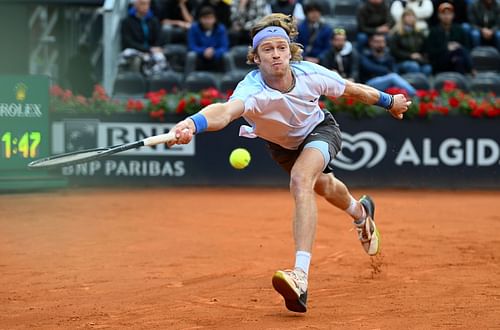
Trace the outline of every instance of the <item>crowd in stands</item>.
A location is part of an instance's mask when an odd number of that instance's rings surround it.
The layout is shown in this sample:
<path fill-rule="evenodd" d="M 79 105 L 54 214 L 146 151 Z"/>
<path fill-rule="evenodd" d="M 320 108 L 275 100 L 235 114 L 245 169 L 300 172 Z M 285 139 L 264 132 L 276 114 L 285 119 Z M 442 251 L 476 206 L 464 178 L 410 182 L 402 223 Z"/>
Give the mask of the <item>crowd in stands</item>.
<path fill-rule="evenodd" d="M 122 58 L 121 69 L 136 71 L 148 76 L 171 70 L 181 71 L 184 75 L 194 71 L 209 71 L 222 73 L 231 71 L 231 55 L 235 49 L 248 46 L 250 42 L 249 31 L 253 24 L 268 13 L 279 12 L 292 15 L 297 19 L 299 35 L 295 41 L 303 45 L 303 60 L 314 62 L 336 71 L 344 78 L 365 83 L 381 90 L 391 87 L 398 87 L 406 90 L 409 95 L 415 95 L 416 90 L 403 76 L 409 73 L 420 73 L 429 77 L 441 72 L 456 72 L 473 77 L 477 74 L 470 53 L 475 48 L 487 45 L 500 51 L 500 5 L 494 0 L 353 0 L 356 4 L 351 14 L 356 21 L 356 31 L 350 31 L 344 26 L 331 25 L 331 18 L 335 18 L 335 2 L 344 0 L 137 0 L 131 0 L 127 15 L 121 23 Z M 184 49 L 179 59 L 183 62 L 180 67 L 171 56 L 174 48 Z"/>

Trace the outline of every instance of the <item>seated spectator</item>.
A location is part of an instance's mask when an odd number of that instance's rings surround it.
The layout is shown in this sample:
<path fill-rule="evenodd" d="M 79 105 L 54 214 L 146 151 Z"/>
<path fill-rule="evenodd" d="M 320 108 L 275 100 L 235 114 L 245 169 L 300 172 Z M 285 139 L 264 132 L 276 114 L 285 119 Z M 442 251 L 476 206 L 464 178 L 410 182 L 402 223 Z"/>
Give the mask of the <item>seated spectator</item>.
<path fill-rule="evenodd" d="M 296 41 L 304 46 L 303 56 L 305 60 L 315 63 L 319 63 L 319 55 L 328 49 L 332 33 L 332 30 L 330 26 L 322 21 L 321 12 L 322 9 L 319 3 L 311 2 L 305 6 L 306 19 L 298 26 L 298 30 L 299 34 Z"/>
<path fill-rule="evenodd" d="M 367 0 L 362 2 L 358 8 L 357 15 L 358 32 L 357 37 L 357 45 L 359 50 L 362 50 L 367 44 L 368 36 L 375 34 L 374 33 L 387 35 L 393 25 L 393 21 L 389 9 L 384 0 Z"/>
<path fill-rule="evenodd" d="M 393 55 L 397 63 L 396 65 L 398 73 L 420 72 L 429 76 L 432 72 L 432 68 L 428 63 L 423 51 L 424 51 L 425 37 L 423 33 L 418 29 L 416 16 L 412 9 L 408 8 L 403 11 L 402 17 L 396 25 L 393 30 L 390 43 L 391 54 Z"/>
<path fill-rule="evenodd" d="M 122 56 L 127 64 L 131 65 L 135 69 L 140 70 L 146 75 L 160 72 L 168 66 L 162 48 L 163 41 L 161 37 L 161 29 L 159 21 L 152 13 L 150 9 L 150 0 L 135 0 L 132 7 L 129 9 L 127 17 L 123 19 L 121 26 Z"/>
<path fill-rule="evenodd" d="M 231 8 L 231 16 L 232 24 L 230 32 L 231 45 L 247 45 L 251 43 L 250 30 L 255 23 L 263 17 L 271 13 L 271 9 L 266 0 L 233 0 Z"/>
<path fill-rule="evenodd" d="M 272 0 L 271 5 L 271 9 L 272 13 L 282 13 L 286 15 L 290 15 L 294 16 L 296 20 L 300 23 L 305 19 L 305 15 L 304 10 L 302 5 L 299 1 L 295 0 Z"/>
<path fill-rule="evenodd" d="M 436 26 L 432 27 L 426 41 L 426 51 L 432 66 L 435 73 L 447 71 L 455 71 L 463 74 L 468 73 L 472 73 L 472 62 L 469 52 L 467 48 L 469 43 L 467 35 L 460 25 L 453 23 L 454 12 L 454 8 L 450 3 L 444 2 L 438 7 L 438 16 L 441 23 Z"/>
<path fill-rule="evenodd" d="M 495 0 L 477 0 L 470 5 L 468 15 L 471 26 L 471 36 L 472 46 L 474 47 L 482 45 L 490 45 L 495 47 L 500 51 L 500 7 Z"/>
<path fill-rule="evenodd" d="M 196 53 L 196 70 L 209 71 L 224 71 L 224 61 L 223 56 L 228 50 L 229 44 L 227 31 L 223 24 L 217 22 L 214 9 L 208 6 L 200 9 L 199 16 L 199 20 L 192 25 L 188 33 L 188 51 Z"/>
<path fill-rule="evenodd" d="M 174 43 L 185 43 L 187 39 L 187 32 L 193 21 L 193 17 L 191 13 L 194 9 L 195 0 L 166 0 L 159 3 L 159 11 L 158 18 L 159 18 L 167 38 L 167 44 Z"/>
<path fill-rule="evenodd" d="M 391 87 L 395 87 L 403 89 L 411 96 L 415 95 L 416 91 L 409 82 L 408 82 L 398 74 L 394 72 L 395 64 L 393 57 L 390 55 L 389 50 L 386 45 L 386 38 L 384 34 L 379 33 L 372 35 L 369 39 L 369 46 L 364 49 L 360 57 L 360 75 L 361 81 L 370 86 L 383 91 Z"/>
<path fill-rule="evenodd" d="M 404 9 L 412 9 L 416 17 L 416 28 L 426 35 L 428 34 L 429 26 L 428 28 L 427 20 L 432 16 L 434 9 L 433 4 L 431 0 L 396 0 L 391 3 L 390 11 L 394 21 L 397 23 L 401 20 L 403 13 Z"/>
<path fill-rule="evenodd" d="M 455 13 L 453 22 L 457 24 L 461 25 L 465 24 L 465 28 L 468 29 L 468 18 L 467 14 L 468 8 L 468 2 L 471 0 L 432 0 L 434 10 L 432 15 L 429 21 L 430 26 L 437 26 L 440 22 L 438 16 L 438 9 L 441 4 L 446 2 L 451 4 L 454 8 Z"/>
<path fill-rule="evenodd" d="M 347 40 L 346 31 L 342 28 L 335 28 L 331 38 L 331 45 L 329 49 L 320 55 L 320 64 L 328 69 L 336 71 L 344 78 L 354 82 L 359 80 L 359 56 L 356 50 L 353 46 L 351 42 Z"/>
<path fill-rule="evenodd" d="M 196 20 L 199 20 L 202 8 L 207 7 L 211 7 L 214 11 L 217 22 L 223 24 L 227 32 L 230 29 L 232 24 L 231 19 L 231 4 L 232 0 L 201 0 L 195 10 L 195 14 Z"/>

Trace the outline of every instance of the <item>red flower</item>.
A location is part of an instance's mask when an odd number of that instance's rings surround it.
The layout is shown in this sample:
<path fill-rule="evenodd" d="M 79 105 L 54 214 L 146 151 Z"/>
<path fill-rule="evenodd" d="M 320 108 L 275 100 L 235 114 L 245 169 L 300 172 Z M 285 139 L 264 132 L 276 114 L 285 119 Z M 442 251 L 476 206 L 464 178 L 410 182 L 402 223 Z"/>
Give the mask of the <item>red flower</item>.
<path fill-rule="evenodd" d="M 419 110 L 418 115 L 421 117 L 426 117 L 429 111 L 432 107 L 432 105 L 431 103 L 427 103 L 423 102 L 419 104 Z"/>
<path fill-rule="evenodd" d="M 65 101 L 69 101 L 72 97 L 73 95 L 71 90 L 66 90 L 63 92 L 62 99 Z"/>
<path fill-rule="evenodd" d="M 206 89 L 201 92 L 201 97 L 204 98 L 216 98 L 220 97 L 220 94 L 218 90 L 212 87 L 213 88 L 210 88 Z"/>
<path fill-rule="evenodd" d="M 130 111 L 135 109 L 135 101 L 132 99 L 128 99 L 127 102 L 126 107 L 127 111 Z"/>
<path fill-rule="evenodd" d="M 158 109 L 160 110 L 152 111 L 150 113 L 150 117 L 158 119 L 164 118 L 165 110 L 162 108 Z"/>
<path fill-rule="evenodd" d="M 94 86 L 94 93 L 96 93 L 102 96 L 103 95 L 107 95 L 105 90 L 103 86 L 98 84 Z"/>
<path fill-rule="evenodd" d="M 52 85 L 50 89 L 50 94 L 54 96 L 60 97 L 64 94 L 64 90 L 58 85 Z"/>
<path fill-rule="evenodd" d="M 149 98 L 152 105 L 157 105 L 159 104 L 161 100 L 161 96 L 157 94 L 154 94 L 149 97 L 151 98 Z"/>
<path fill-rule="evenodd" d="M 82 105 L 87 105 L 87 100 L 84 96 L 80 95 L 77 95 L 75 98 L 78 103 Z"/>
<path fill-rule="evenodd" d="M 185 99 L 181 99 L 178 104 L 175 112 L 178 114 L 183 113 L 186 106 L 186 101 Z"/>
<path fill-rule="evenodd" d="M 446 92 L 451 92 L 456 89 L 457 86 L 455 82 L 447 80 L 445 80 L 443 86 L 443 91 Z"/>
<path fill-rule="evenodd" d="M 428 96 L 431 94 L 428 91 L 424 90 L 417 90 L 416 92 L 416 96 L 419 98 L 423 98 Z"/>
<path fill-rule="evenodd" d="M 446 107 L 444 106 L 440 106 L 437 108 L 437 112 L 438 110 L 441 114 L 445 115 L 448 115 L 449 111 L 450 110 Z"/>
<path fill-rule="evenodd" d="M 448 101 L 449 105 L 454 108 L 458 107 L 460 103 L 457 98 L 453 97 L 451 97 Z"/>
<path fill-rule="evenodd" d="M 402 94 L 406 96 L 407 97 L 408 95 L 406 90 L 398 87 L 390 87 L 385 90 L 386 93 L 393 95 Z"/>
<path fill-rule="evenodd" d="M 207 98 L 201 98 L 200 103 L 200 105 L 204 107 L 209 105 L 213 103 L 211 99 Z"/>
<path fill-rule="evenodd" d="M 135 109 L 138 111 L 140 111 L 144 109 L 144 105 L 142 101 L 140 100 L 136 100 L 135 105 Z"/>
<path fill-rule="evenodd" d="M 319 101 L 318 104 L 321 109 L 325 109 L 326 107 L 325 102 L 321 101 Z"/>

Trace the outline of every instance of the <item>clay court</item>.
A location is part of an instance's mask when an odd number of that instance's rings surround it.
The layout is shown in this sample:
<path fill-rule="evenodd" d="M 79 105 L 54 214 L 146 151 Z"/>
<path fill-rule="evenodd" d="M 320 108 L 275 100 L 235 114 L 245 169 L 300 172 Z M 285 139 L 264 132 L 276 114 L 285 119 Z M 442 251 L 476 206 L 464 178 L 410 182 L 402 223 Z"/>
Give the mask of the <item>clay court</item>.
<path fill-rule="evenodd" d="M 275 270 L 293 266 L 294 255 L 291 229 L 292 199 L 286 189 L 163 189 L 159 188 L 70 190 L 40 193 L 0 195 L 0 329 L 13 329 L 268 329 L 500 329 L 500 191 L 462 191 L 368 190 L 376 202 L 376 217 L 382 236 L 382 256 L 371 259 L 362 250 L 347 216 L 320 199 L 318 229 L 310 277 L 308 314 L 295 314 L 286 310 L 280 296 L 271 287 L 271 277 Z M 366 191 L 354 190 L 356 197 Z"/>

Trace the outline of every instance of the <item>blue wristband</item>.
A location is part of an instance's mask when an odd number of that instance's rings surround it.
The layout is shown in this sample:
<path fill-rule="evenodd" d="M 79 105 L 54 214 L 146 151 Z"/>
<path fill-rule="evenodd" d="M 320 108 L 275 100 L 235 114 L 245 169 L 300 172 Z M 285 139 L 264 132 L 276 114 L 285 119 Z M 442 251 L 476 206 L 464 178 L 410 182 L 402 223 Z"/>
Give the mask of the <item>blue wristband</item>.
<path fill-rule="evenodd" d="M 391 108 L 392 108 L 394 101 L 393 96 L 386 93 L 380 91 L 379 94 L 379 99 L 376 104 L 377 105 L 382 107 L 388 110 Z"/>
<path fill-rule="evenodd" d="M 189 117 L 194 123 L 195 127 L 195 133 L 197 134 L 206 131 L 208 124 L 207 120 L 205 116 L 199 113 L 197 113 Z"/>

